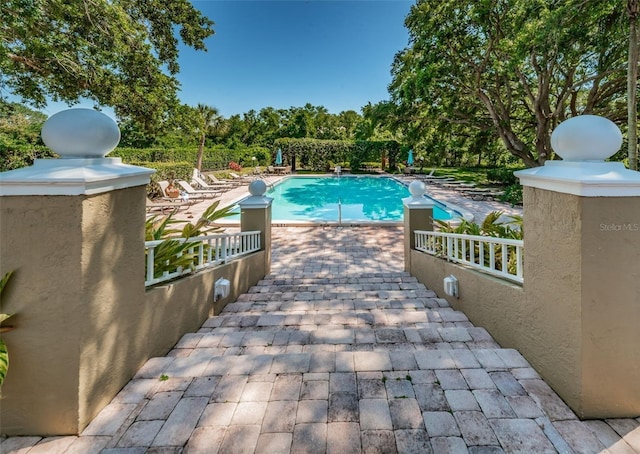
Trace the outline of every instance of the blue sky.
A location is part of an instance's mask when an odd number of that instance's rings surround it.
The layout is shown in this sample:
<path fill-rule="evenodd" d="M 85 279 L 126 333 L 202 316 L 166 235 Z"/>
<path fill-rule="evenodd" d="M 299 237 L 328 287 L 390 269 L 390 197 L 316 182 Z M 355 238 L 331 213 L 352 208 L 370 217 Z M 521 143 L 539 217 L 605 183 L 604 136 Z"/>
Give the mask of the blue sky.
<path fill-rule="evenodd" d="M 332 114 L 351 109 L 357 111 L 369 101 L 374 103 L 388 98 L 387 87 L 391 80 L 390 70 L 394 54 L 408 45 L 408 35 L 403 23 L 412 3 L 404 0 L 382 1 L 297 0 L 281 1 L 193 1 L 194 5 L 215 22 L 216 34 L 207 41 L 209 51 L 205 53 L 184 49 L 180 56 L 182 91 L 180 97 L 187 104 L 194 105 L 200 102 L 216 106 L 225 117 L 264 107 L 287 108 L 308 103 L 325 106 Z"/>
<path fill-rule="evenodd" d="M 359 112 L 363 105 L 388 99 L 387 85 L 391 82 L 390 68 L 395 54 L 408 45 L 408 35 L 403 22 L 414 1 L 402 0 L 193 0 L 193 5 L 215 22 L 215 34 L 206 41 L 208 52 L 197 52 L 182 46 L 179 60 L 181 71 L 178 77 L 182 85 L 179 96 L 182 102 L 193 106 L 202 103 L 216 107 L 224 117 L 266 107 L 283 108 L 300 107 L 307 103 L 325 106 L 331 114 L 351 109 Z M 52 103 L 44 112 L 51 114 L 68 107 L 62 103 Z M 81 103 L 89 108 L 92 103 Z"/>

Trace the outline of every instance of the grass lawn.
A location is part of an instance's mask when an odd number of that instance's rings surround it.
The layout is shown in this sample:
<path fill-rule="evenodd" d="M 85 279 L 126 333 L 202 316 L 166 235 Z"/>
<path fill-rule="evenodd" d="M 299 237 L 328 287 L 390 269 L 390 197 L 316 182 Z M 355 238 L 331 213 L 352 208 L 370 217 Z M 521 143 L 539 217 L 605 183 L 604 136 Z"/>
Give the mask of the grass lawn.
<path fill-rule="evenodd" d="M 463 181 L 471 183 L 474 183 L 479 186 L 485 186 L 489 185 L 493 186 L 502 184 L 500 181 L 490 181 L 486 173 L 494 169 L 483 167 L 471 167 L 469 168 L 437 168 L 435 174 L 437 176 L 449 176 L 454 178 L 459 181 Z M 512 171 L 520 170 L 520 168 L 513 168 Z"/>

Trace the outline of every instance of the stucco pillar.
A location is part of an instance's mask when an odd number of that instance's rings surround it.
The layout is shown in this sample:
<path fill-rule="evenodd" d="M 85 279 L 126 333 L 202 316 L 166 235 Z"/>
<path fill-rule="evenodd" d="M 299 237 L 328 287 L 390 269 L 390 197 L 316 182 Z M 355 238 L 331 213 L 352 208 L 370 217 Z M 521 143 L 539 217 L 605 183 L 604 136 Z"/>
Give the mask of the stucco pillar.
<path fill-rule="evenodd" d="M 524 187 L 524 217 L 525 245 L 524 276 L 526 332 L 522 352 L 542 376 L 581 418 L 637 417 L 640 413 L 640 270 L 640 173 L 628 170 L 620 163 L 603 161 L 621 148 L 622 136 L 615 124 L 601 117 L 579 116 L 562 123 L 551 136 L 552 146 L 563 161 L 549 161 L 542 167 L 515 172 Z"/>
<path fill-rule="evenodd" d="M 249 186 L 249 191 L 251 196 L 239 204 L 241 211 L 241 231 L 261 231 L 261 249 L 265 251 L 265 274 L 270 274 L 271 258 L 271 229 L 272 213 L 271 208 L 273 199 L 269 197 L 264 196 L 267 188 L 266 183 L 262 180 L 255 180 Z"/>
<path fill-rule="evenodd" d="M 0 274 L 15 271 L 2 296 L 2 312 L 14 314 L 10 320 L 15 329 L 3 334 L 10 356 L 10 366 L 3 386 L 0 407 L 1 431 L 5 434 L 78 434 L 122 387 L 135 371 L 125 370 L 120 361 L 130 347 L 122 334 L 119 305 L 139 304 L 144 295 L 144 246 L 145 190 L 152 170 L 123 164 L 119 158 L 104 158 L 118 143 L 120 134 L 116 123 L 104 114 L 88 109 L 72 109 L 56 114 L 47 120 L 42 131 L 43 142 L 63 158 L 37 160 L 32 167 L 0 173 Z"/>
<path fill-rule="evenodd" d="M 419 230 L 433 231 L 433 202 L 429 199 L 425 198 L 426 188 L 425 184 L 415 179 L 409 186 L 411 197 L 403 199 L 404 213 L 404 249 L 405 271 L 411 272 L 411 255 L 410 251 L 415 248 L 415 238 L 414 231 Z"/>

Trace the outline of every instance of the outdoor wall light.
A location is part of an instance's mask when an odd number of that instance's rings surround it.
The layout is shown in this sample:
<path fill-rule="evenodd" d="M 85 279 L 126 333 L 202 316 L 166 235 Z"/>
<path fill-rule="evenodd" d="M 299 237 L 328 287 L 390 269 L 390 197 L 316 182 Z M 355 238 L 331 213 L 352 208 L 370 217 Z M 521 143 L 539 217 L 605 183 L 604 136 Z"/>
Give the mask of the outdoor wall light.
<path fill-rule="evenodd" d="M 457 298 L 459 295 L 458 280 L 455 276 L 451 275 L 444 278 L 444 291 L 448 296 L 452 296 Z"/>
<path fill-rule="evenodd" d="M 220 278 L 215 282 L 214 289 L 214 302 L 217 302 L 221 298 L 225 298 L 229 296 L 230 290 L 230 281 L 224 278 Z"/>

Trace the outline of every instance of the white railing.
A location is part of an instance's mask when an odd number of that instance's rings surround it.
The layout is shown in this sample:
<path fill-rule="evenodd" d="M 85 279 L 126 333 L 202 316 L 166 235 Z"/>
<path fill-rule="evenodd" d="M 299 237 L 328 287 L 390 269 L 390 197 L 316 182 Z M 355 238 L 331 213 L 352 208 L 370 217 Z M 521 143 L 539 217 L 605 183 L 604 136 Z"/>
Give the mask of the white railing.
<path fill-rule="evenodd" d="M 231 260 L 261 250 L 261 231 L 250 231 L 231 234 L 218 234 L 189 238 L 172 238 L 167 240 L 145 241 L 146 259 L 146 271 L 145 286 L 149 286 L 166 281 L 206 268 L 226 263 Z M 164 263 L 157 263 L 156 252 L 160 245 L 170 240 L 176 249 L 183 249 L 168 257 L 163 250 Z M 185 243 L 193 244 L 185 248 L 179 246 Z M 177 266 L 171 265 L 177 262 Z"/>
<path fill-rule="evenodd" d="M 498 277 L 519 283 L 523 283 L 523 260 L 524 244 L 522 240 L 460 234 L 432 231 L 415 231 L 415 249 L 433 255 L 444 258 L 452 262 L 460 263 Z"/>

